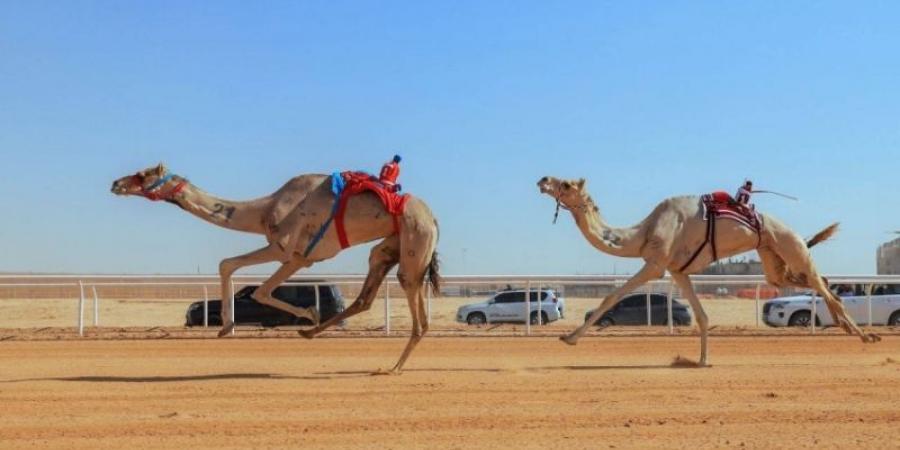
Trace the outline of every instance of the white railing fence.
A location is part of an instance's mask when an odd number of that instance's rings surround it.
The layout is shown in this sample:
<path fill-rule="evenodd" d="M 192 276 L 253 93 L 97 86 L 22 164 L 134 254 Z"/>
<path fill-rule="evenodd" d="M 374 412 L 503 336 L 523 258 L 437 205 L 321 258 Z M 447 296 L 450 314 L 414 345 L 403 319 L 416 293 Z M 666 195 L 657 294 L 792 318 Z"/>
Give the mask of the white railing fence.
<path fill-rule="evenodd" d="M 105 288 L 119 288 L 182 287 L 197 291 L 203 301 L 203 327 L 209 326 L 210 289 L 219 290 L 219 277 L 210 275 L 0 275 L 0 288 L 27 289 L 66 288 L 77 292 L 77 316 L 74 322 L 80 335 L 85 335 L 85 307 L 90 293 L 93 312 L 93 327 L 100 327 L 100 292 Z M 526 299 L 530 299 L 532 292 L 541 292 L 546 288 L 562 289 L 564 294 L 568 287 L 608 292 L 627 281 L 627 276 L 599 276 L 497 275 L 493 276 L 448 276 L 443 278 L 445 298 L 458 297 L 469 299 L 476 297 L 485 298 L 502 287 L 515 285 L 526 292 Z M 734 301 L 754 301 L 754 318 L 752 322 L 757 328 L 761 327 L 762 302 L 761 291 L 766 284 L 763 276 L 731 276 L 710 275 L 691 277 L 696 290 L 701 291 L 706 287 L 729 290 L 729 287 L 748 286 L 755 292 L 755 299 Z M 316 310 L 321 310 L 319 286 L 336 284 L 359 291 L 365 279 L 363 275 L 297 276 L 281 286 L 314 286 Z M 669 277 L 645 285 L 647 308 L 647 326 L 652 326 L 651 293 L 667 293 L 665 324 L 669 333 L 674 333 L 673 300 L 679 290 Z M 827 276 L 831 284 L 867 285 L 866 294 L 868 321 L 865 325 L 872 326 L 872 285 L 900 284 L 900 276 L 839 276 Z M 383 332 L 389 336 L 392 331 L 392 294 L 399 285 L 391 275 L 383 284 L 380 293 L 384 303 Z M 259 284 L 268 277 L 260 275 L 236 275 L 233 279 L 233 293 L 244 286 Z M 434 300 L 430 289 L 426 289 L 426 315 L 431 323 Z M 532 323 L 525 319 L 523 335 L 532 335 Z M 525 301 L 526 318 L 533 314 L 531 301 Z M 537 295 L 537 311 L 543 311 L 542 295 Z M 817 301 L 811 301 L 812 317 L 816 317 Z M 815 320 L 810 320 L 809 333 L 816 333 Z M 232 320 L 236 309 L 233 297 L 227 300 L 231 302 Z M 537 326 L 543 325 L 543 314 L 537 313 Z M 596 307 L 603 294 L 591 296 Z M 355 295 L 346 299 L 346 307 L 353 301 Z M 0 296 L 0 309 L 4 305 Z"/>

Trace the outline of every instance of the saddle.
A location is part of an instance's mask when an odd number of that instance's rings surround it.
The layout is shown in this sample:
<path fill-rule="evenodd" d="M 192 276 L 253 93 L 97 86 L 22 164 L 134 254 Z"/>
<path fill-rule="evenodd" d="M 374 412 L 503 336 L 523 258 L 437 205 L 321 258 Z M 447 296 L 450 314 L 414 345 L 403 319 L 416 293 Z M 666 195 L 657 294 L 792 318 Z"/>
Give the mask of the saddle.
<path fill-rule="evenodd" d="M 386 211 L 393 217 L 394 233 L 400 233 L 400 217 L 404 212 L 406 203 L 409 199 L 409 194 L 400 195 L 384 184 L 377 178 L 365 172 L 353 171 L 340 172 L 331 175 L 331 190 L 334 196 L 334 201 L 330 217 L 328 219 L 310 241 L 303 256 L 309 256 L 330 226 L 333 221 L 335 226 L 341 248 L 346 250 L 350 245 L 345 227 L 344 220 L 349 198 L 367 191 L 374 193 L 384 205 Z"/>
<path fill-rule="evenodd" d="M 761 219 L 758 213 L 754 210 L 742 204 L 737 202 L 726 192 L 717 191 L 700 197 L 704 208 L 704 219 L 709 220 L 711 216 L 718 218 L 724 218 L 737 221 L 759 233 L 761 228 Z"/>
<path fill-rule="evenodd" d="M 681 273 L 688 268 L 697 258 L 707 245 L 711 246 L 713 261 L 718 260 L 715 233 L 717 219 L 722 218 L 736 221 L 753 230 L 761 240 L 762 218 L 755 210 L 735 201 L 728 193 L 718 191 L 710 194 L 701 195 L 701 203 L 703 210 L 702 215 L 707 224 L 706 236 L 705 240 L 686 263 L 680 268 Z"/>
<path fill-rule="evenodd" d="M 373 192 L 380 199 L 386 210 L 393 218 L 395 234 L 400 232 L 399 216 L 403 214 L 407 202 L 409 198 L 408 194 L 398 194 L 382 183 L 374 176 L 365 172 L 347 171 L 339 174 L 343 183 L 343 187 L 338 197 L 338 205 L 335 215 L 335 224 L 342 249 L 349 248 L 349 243 L 344 226 L 344 216 L 349 198 L 366 191 Z"/>

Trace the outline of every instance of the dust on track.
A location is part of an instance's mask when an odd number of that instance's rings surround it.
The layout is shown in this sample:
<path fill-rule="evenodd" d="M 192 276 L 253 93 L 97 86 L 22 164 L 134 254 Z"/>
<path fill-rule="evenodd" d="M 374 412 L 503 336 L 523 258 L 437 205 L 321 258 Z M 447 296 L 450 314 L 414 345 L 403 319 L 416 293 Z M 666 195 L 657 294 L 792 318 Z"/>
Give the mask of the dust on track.
<path fill-rule="evenodd" d="M 217 448 L 240 447 L 269 448 L 596 448 L 847 447 L 895 447 L 900 411 L 900 336 L 887 336 L 880 344 L 866 345 L 851 337 L 833 336 L 720 336 L 711 339 L 712 368 L 699 369 L 672 367 L 676 356 L 695 358 L 698 345 L 696 336 L 622 336 L 585 338 L 577 347 L 565 346 L 552 337 L 452 337 L 425 339 L 411 358 L 402 377 L 372 377 L 368 371 L 391 366 L 405 344 L 406 337 L 302 340 L 297 338 L 86 340 L 7 340 L 0 343 L 0 448 L 45 447 L 88 448 Z"/>

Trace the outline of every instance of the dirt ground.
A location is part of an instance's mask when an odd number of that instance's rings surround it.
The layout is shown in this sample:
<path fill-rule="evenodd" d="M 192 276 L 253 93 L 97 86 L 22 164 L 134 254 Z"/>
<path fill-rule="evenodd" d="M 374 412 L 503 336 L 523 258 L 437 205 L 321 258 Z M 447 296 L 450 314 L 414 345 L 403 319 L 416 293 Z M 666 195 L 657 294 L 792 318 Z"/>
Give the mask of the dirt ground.
<path fill-rule="evenodd" d="M 551 337 L 433 337 L 424 339 L 400 377 L 372 377 L 367 371 L 392 366 L 406 338 L 299 339 L 295 338 L 28 341 L 12 339 L 0 343 L 0 448 L 397 448 L 755 448 L 792 447 L 897 448 L 900 411 L 900 336 L 890 335 L 877 345 L 864 345 L 852 337 L 830 336 L 718 336 L 711 339 L 712 368 L 681 368 L 671 362 L 679 355 L 696 358 L 697 337 L 587 337 L 576 347 L 568 347 Z"/>

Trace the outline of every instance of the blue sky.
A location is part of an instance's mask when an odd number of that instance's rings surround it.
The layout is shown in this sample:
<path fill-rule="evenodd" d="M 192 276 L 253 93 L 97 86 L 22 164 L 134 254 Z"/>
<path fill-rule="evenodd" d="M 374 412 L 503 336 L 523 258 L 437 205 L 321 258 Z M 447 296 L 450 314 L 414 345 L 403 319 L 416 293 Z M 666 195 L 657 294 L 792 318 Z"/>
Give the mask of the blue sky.
<path fill-rule="evenodd" d="M 402 185 L 429 202 L 443 225 L 440 245 L 446 273 L 621 273 L 635 270 L 640 262 L 601 255 L 585 242 L 568 216 L 552 226 L 553 201 L 538 194 L 534 184 L 541 176 L 587 177 L 591 191 L 612 225 L 639 222 L 663 197 L 733 189 L 750 176 L 759 188 L 783 191 L 802 198 L 800 204 L 757 195 L 757 205 L 807 236 L 836 220 L 844 225 L 839 238 L 813 252 L 821 268 L 828 273 L 873 274 L 876 248 L 900 223 L 897 197 L 900 160 L 900 5 L 895 2 L 338 2 L 70 2 L 4 1 L 0 7 L 0 192 L 6 213 L 0 224 L 0 271 L 174 273 L 214 272 L 220 259 L 263 246 L 262 238 L 216 229 L 168 205 L 113 197 L 108 191 L 112 179 L 162 161 L 209 192 L 238 200 L 269 194 L 294 174 L 359 168 L 375 170 L 396 151 L 404 155 Z M 318 272 L 364 272 L 367 248 L 356 248 L 314 268 Z"/>

